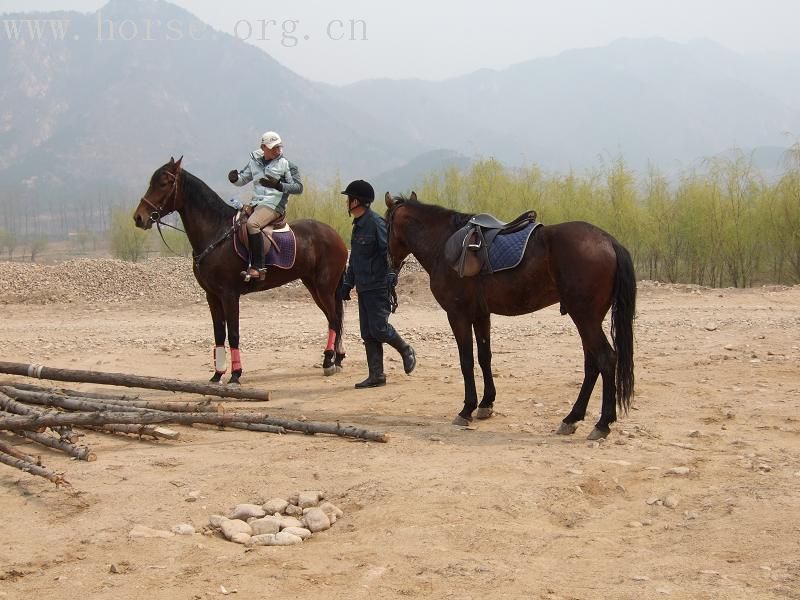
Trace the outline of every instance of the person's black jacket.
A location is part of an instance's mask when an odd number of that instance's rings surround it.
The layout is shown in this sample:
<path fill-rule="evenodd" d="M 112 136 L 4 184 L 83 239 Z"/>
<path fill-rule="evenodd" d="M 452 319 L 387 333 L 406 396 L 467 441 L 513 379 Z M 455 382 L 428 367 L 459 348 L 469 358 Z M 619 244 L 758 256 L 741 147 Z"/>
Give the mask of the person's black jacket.
<path fill-rule="evenodd" d="M 351 241 L 351 251 L 349 263 L 344 280 L 345 288 L 355 287 L 358 292 L 364 292 L 384 289 L 388 287 L 387 277 L 389 272 L 388 255 L 388 239 L 386 222 L 380 215 L 368 208 L 362 216 L 354 219 Z"/>

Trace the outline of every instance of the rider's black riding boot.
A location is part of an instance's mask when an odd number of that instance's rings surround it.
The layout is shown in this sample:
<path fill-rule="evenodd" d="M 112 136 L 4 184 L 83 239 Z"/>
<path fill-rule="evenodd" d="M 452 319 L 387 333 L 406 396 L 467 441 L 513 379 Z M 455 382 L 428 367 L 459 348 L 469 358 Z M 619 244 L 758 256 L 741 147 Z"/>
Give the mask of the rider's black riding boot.
<path fill-rule="evenodd" d="M 264 272 L 264 261 L 265 263 L 263 237 L 261 232 L 248 235 L 251 265 L 251 270 L 247 273 L 252 277 L 263 278 Z"/>
<path fill-rule="evenodd" d="M 405 342 L 397 332 L 389 339 L 387 343 L 399 352 L 402 358 L 405 373 L 410 374 L 414 369 L 416 365 L 415 350 L 406 342 Z"/>
<path fill-rule="evenodd" d="M 383 369 L 383 347 L 382 343 L 371 341 L 365 343 L 365 349 L 367 358 L 369 373 L 368 378 L 361 382 L 355 384 L 355 389 L 369 388 L 383 386 L 386 384 L 386 378 Z"/>

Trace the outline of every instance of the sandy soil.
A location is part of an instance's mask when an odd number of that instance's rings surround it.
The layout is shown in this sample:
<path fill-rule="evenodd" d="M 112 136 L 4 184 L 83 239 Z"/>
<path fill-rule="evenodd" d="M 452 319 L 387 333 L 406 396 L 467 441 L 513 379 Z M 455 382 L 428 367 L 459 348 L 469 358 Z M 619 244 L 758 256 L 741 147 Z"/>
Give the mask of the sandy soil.
<path fill-rule="evenodd" d="M 319 366 L 326 333 L 322 316 L 302 292 L 282 289 L 243 302 L 244 384 L 273 390 L 270 414 L 352 424 L 391 433 L 389 444 L 366 443 L 327 436 L 276 435 L 180 426 L 181 440 L 153 442 L 90 433 L 86 438 L 100 458 L 94 463 L 78 462 L 0 434 L 68 476 L 74 490 L 58 489 L 48 482 L 0 465 L 0 512 L 3 516 L 3 542 L 0 546 L 0 598 L 199 599 L 223 597 L 221 586 L 238 598 L 625 598 L 800 598 L 800 287 L 723 290 L 641 283 L 638 307 L 635 408 L 602 444 L 585 441 L 600 408 L 597 389 L 590 405 L 591 419 L 569 438 L 552 434 L 576 397 L 582 376 L 580 343 L 571 322 L 554 307 L 526 317 L 494 319 L 494 361 L 498 390 L 495 416 L 467 431 L 450 425 L 464 398 L 456 350 L 443 312 L 430 299 L 424 274 L 402 281 L 402 305 L 392 322 L 416 346 L 420 367 L 407 378 L 396 355 L 387 351 L 388 386 L 370 391 L 352 390 L 367 368 L 357 334 L 357 307 L 349 305 L 346 372 L 325 379 Z M 184 301 L 141 300 L 111 305 L 84 302 L 0 305 L 0 356 L 3 360 L 206 381 L 210 374 L 211 327 L 205 304 L 194 296 Z M 245 549 L 213 535 L 133 540 L 127 536 L 136 523 L 163 530 L 185 521 L 202 528 L 210 514 L 225 512 L 237 503 L 282 496 L 304 489 L 322 489 L 346 514 L 333 528 L 296 547 Z M 674 509 L 647 502 L 669 494 L 680 502 Z M 185 500 L 194 489 L 202 493 L 197 503 Z M 669 474 L 674 467 L 689 467 L 687 475 Z"/>

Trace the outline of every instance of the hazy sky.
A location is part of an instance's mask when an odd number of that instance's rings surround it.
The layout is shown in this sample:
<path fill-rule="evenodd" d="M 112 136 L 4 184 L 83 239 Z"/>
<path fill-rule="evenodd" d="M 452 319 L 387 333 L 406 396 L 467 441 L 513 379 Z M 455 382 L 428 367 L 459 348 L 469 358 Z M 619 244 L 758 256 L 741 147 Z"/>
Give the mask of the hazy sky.
<path fill-rule="evenodd" d="M 392 3 L 369 0 L 246 0 L 223 3 L 216 0 L 174 0 L 213 27 L 260 46 L 287 67 L 310 79 L 332 83 L 345 83 L 373 77 L 443 79 L 486 67 L 499 68 L 541 56 L 553 55 L 567 49 L 602 45 L 621 37 L 660 37 L 679 42 L 700 38 L 712 39 L 731 49 L 752 55 L 774 52 L 800 52 L 800 3 L 796 0 L 549 0 L 545 1 L 501 0 L 406 0 Z M 0 0 L 0 12 L 67 9 L 91 13 L 107 3 L 103 0 Z M 352 40 L 350 32 L 350 20 L 357 20 Z"/>

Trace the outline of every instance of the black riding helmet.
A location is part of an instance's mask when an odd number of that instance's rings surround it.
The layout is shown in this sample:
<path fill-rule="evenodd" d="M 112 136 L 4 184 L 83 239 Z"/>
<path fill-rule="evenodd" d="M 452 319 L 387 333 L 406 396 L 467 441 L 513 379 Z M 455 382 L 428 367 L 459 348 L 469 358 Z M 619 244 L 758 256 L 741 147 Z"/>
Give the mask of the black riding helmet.
<path fill-rule="evenodd" d="M 371 184 L 366 181 L 360 179 L 351 182 L 341 194 L 358 199 L 363 204 L 369 204 L 374 201 L 374 190 Z"/>

